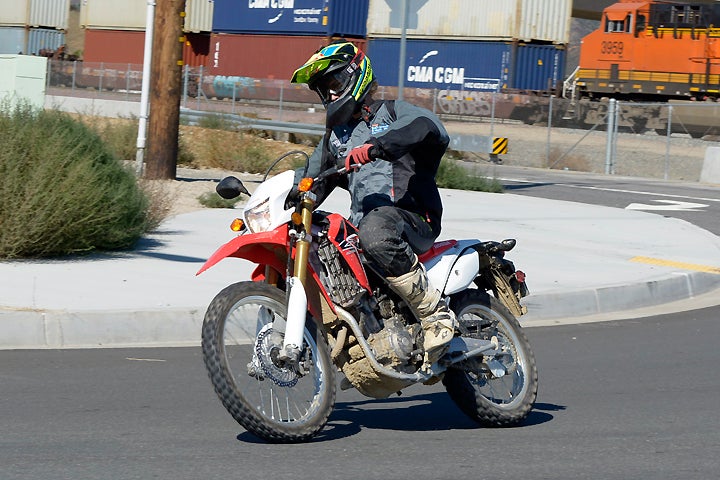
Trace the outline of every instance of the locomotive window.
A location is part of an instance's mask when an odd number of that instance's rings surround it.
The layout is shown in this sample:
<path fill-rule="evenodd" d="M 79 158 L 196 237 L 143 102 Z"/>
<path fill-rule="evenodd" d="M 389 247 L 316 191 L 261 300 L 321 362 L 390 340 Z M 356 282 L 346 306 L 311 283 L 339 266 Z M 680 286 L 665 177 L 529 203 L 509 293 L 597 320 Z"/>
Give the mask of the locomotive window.
<path fill-rule="evenodd" d="M 646 17 L 643 15 L 638 15 L 637 17 L 636 28 L 636 32 L 641 32 L 645 30 L 646 26 Z"/>
<path fill-rule="evenodd" d="M 606 18 L 605 31 L 607 33 L 629 33 L 630 31 L 632 20 L 632 15 L 628 15 L 624 20 L 611 20 L 608 18 Z"/>
<path fill-rule="evenodd" d="M 685 23 L 685 15 L 684 6 L 672 6 L 671 15 L 671 22 L 676 24 L 681 23 Z"/>

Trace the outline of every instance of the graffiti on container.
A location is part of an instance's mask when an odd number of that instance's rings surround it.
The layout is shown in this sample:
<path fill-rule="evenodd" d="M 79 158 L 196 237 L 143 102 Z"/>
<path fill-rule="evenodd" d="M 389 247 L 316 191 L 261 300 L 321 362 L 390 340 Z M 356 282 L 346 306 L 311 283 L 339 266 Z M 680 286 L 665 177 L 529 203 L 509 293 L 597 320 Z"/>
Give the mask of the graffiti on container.
<path fill-rule="evenodd" d="M 486 92 L 473 91 L 439 90 L 437 94 L 436 101 L 439 108 L 442 113 L 459 115 L 480 116 L 490 115 L 492 108 L 492 100 Z"/>
<path fill-rule="evenodd" d="M 231 76 L 214 76 L 212 84 L 213 96 L 217 98 L 237 98 L 242 95 L 255 95 L 255 79 L 249 77 Z"/>

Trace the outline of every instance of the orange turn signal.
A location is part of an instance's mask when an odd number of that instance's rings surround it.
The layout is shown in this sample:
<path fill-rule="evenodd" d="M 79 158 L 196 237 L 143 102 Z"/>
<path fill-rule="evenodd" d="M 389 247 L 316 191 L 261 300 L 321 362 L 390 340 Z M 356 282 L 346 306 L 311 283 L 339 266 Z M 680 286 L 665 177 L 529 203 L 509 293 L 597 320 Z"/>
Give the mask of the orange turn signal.
<path fill-rule="evenodd" d="M 308 177 L 301 179 L 298 185 L 298 190 L 302 192 L 305 192 L 309 191 L 313 184 L 313 179 Z"/>
<path fill-rule="evenodd" d="M 297 212 L 293 212 L 291 215 L 291 219 L 294 224 L 299 225 L 302 223 L 302 216 L 301 214 Z"/>
<path fill-rule="evenodd" d="M 237 218 L 232 221 L 232 222 L 230 226 L 230 229 L 235 232 L 239 232 L 243 230 L 245 226 L 243 220 Z"/>

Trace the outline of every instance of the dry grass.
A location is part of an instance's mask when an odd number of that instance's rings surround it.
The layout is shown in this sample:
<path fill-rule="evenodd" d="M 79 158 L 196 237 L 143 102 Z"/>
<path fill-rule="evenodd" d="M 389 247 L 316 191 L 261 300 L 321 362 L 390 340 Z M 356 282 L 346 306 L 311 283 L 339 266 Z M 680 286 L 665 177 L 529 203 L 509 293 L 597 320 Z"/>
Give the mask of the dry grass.
<path fill-rule="evenodd" d="M 584 156 L 570 153 L 569 155 L 557 148 L 552 148 L 549 153 L 549 158 L 546 158 L 543 165 L 544 168 L 564 170 L 571 170 L 575 171 L 588 172 L 592 171 L 591 164 Z"/>

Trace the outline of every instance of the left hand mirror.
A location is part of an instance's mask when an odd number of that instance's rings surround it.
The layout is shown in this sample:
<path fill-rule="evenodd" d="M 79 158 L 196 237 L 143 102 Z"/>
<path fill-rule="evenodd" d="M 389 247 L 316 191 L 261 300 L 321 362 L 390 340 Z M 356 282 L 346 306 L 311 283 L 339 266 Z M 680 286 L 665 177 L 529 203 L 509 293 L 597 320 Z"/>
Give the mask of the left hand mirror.
<path fill-rule="evenodd" d="M 241 194 L 251 195 L 250 193 L 239 179 L 233 176 L 228 176 L 220 181 L 216 187 L 216 191 L 223 199 L 232 199 L 237 197 Z"/>

